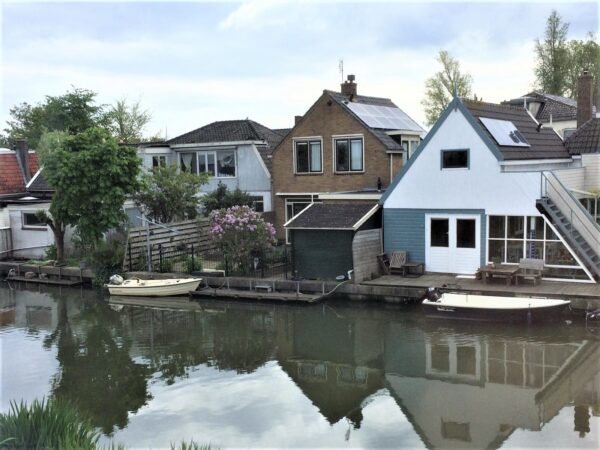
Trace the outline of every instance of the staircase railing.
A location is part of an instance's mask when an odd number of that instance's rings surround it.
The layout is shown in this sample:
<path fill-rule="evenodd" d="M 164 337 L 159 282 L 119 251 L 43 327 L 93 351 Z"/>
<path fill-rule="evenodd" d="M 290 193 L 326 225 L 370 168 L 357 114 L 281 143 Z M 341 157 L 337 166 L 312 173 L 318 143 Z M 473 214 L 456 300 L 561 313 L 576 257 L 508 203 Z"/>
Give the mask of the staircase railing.
<path fill-rule="evenodd" d="M 572 239 L 576 239 L 573 233 L 575 229 L 594 250 L 596 254 L 600 255 L 600 227 L 595 221 L 589 213 L 583 206 L 562 183 L 554 173 L 546 171 L 541 173 L 541 197 L 547 197 L 556 205 L 559 210 L 569 221 L 569 231 Z"/>

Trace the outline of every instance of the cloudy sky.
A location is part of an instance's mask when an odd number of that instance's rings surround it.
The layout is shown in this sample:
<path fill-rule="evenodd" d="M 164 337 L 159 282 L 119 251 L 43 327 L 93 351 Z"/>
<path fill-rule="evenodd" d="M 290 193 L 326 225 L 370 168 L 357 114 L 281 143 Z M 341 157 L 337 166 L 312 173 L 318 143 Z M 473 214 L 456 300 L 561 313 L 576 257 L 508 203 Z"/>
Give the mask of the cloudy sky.
<path fill-rule="evenodd" d="M 388 97 L 420 123 L 425 122 L 422 107 L 425 80 L 439 69 L 434 57 L 441 48 L 449 51 L 474 78 L 474 92 L 486 101 L 496 102 L 526 93 L 533 85 L 534 39 L 543 35 L 546 19 L 554 8 L 570 24 L 569 38 L 583 39 L 588 32 L 598 33 L 598 3 L 520 3 L 434 3 L 289 1 L 205 2 L 156 2 L 64 3 L 8 2 L 0 0 L 1 25 L 2 97 L 0 124 L 8 120 L 10 107 L 21 102 L 37 103 L 47 95 L 60 95 L 73 86 L 97 91 L 100 102 L 109 104 L 122 97 L 140 101 L 154 116 L 146 133 L 167 133 L 169 138 L 216 120 L 251 118 L 273 128 L 292 126 L 294 114 L 303 114 L 325 89 L 338 89 L 341 78 L 337 62 L 343 58 L 345 74 L 355 73 L 360 94 Z"/>

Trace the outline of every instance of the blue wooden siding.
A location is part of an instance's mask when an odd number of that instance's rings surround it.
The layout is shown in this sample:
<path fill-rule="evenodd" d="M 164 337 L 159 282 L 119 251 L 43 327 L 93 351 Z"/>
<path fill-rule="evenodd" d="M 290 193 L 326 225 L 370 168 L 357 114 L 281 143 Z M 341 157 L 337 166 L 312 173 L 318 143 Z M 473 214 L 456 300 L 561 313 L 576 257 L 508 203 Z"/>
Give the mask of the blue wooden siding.
<path fill-rule="evenodd" d="M 482 266 L 486 263 L 485 259 L 486 251 L 486 231 L 487 231 L 485 210 L 453 209 L 408 209 L 384 208 L 383 214 L 384 224 L 384 251 L 388 253 L 397 250 L 404 250 L 408 251 L 410 261 L 419 262 L 425 262 L 425 247 L 426 243 L 425 230 L 425 218 L 426 214 L 478 214 L 480 218 L 480 262 Z"/>

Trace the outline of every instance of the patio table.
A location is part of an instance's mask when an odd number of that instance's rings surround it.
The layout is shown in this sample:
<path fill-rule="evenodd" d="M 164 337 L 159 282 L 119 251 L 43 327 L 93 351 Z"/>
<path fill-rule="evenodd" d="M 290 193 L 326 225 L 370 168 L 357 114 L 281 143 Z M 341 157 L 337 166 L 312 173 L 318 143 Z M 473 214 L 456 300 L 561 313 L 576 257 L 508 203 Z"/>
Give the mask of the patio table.
<path fill-rule="evenodd" d="M 517 265 L 514 266 L 510 265 L 504 265 L 502 266 L 493 266 L 495 267 L 485 266 L 480 268 L 479 271 L 481 273 L 484 283 L 487 283 L 489 278 L 490 279 L 495 277 L 500 278 L 505 278 L 507 286 L 511 284 L 515 275 L 519 270 L 519 266 Z"/>

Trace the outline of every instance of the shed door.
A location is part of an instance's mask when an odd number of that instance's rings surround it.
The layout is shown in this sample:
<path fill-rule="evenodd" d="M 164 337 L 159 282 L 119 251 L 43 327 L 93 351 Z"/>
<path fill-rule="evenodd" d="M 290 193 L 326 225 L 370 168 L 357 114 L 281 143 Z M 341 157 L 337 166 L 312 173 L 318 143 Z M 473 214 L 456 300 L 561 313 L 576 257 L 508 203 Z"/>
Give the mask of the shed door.
<path fill-rule="evenodd" d="M 426 215 L 426 270 L 432 272 L 467 274 L 475 273 L 480 264 L 480 220 L 479 215 Z"/>

